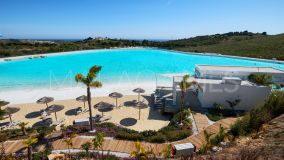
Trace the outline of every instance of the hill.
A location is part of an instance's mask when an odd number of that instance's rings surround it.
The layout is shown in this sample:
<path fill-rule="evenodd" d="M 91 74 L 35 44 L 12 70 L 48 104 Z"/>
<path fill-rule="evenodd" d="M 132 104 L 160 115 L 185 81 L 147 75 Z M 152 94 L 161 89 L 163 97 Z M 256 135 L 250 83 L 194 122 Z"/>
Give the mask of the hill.
<path fill-rule="evenodd" d="M 203 155 L 195 157 L 196 160 L 202 160 L 209 159 L 220 160 L 229 159 L 233 160 L 242 159 L 267 159 L 280 160 L 284 158 L 284 145 L 283 147 L 284 141 L 284 113 L 278 117 L 272 120 L 266 124 L 264 124 L 259 132 L 249 137 L 243 137 L 238 139 L 232 144 L 230 144 L 224 147 L 223 150 L 214 154 Z"/>
<path fill-rule="evenodd" d="M 233 34 L 237 32 L 231 32 L 229 33 L 204 36 L 200 36 L 192 38 L 165 42 L 159 47 L 182 51 L 196 52 L 205 53 L 218 53 L 228 55 L 242 56 L 249 57 L 269 59 L 276 58 L 280 60 L 284 60 L 284 34 L 274 35 L 266 35 L 265 32 L 261 34 L 257 34 L 248 32 L 245 32 L 248 34 Z"/>
<path fill-rule="evenodd" d="M 118 47 L 131 47 L 136 46 L 155 47 L 174 50 L 204 53 L 218 53 L 228 55 L 251 57 L 269 59 L 275 58 L 279 60 L 284 60 L 284 34 L 274 35 L 267 35 L 266 32 L 260 33 L 254 33 L 245 31 L 243 32 L 228 32 L 230 33 L 201 36 L 185 39 L 167 41 L 163 42 L 143 40 L 129 40 L 119 39 L 101 38 L 99 37 L 94 39 L 90 37 L 86 39 L 78 41 L 54 41 L 32 40 L 16 40 L 12 39 L 8 40 L 0 40 L 0 57 L 7 57 L 43 53 L 47 53 L 79 50 L 96 49 Z"/>

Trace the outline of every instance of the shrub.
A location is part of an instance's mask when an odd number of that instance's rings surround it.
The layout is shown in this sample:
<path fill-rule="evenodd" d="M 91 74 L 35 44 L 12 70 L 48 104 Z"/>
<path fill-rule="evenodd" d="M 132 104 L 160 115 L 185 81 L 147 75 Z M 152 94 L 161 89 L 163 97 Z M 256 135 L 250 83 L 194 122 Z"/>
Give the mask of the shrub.
<path fill-rule="evenodd" d="M 123 131 L 119 131 L 115 137 L 115 138 L 120 139 L 128 140 L 137 141 L 141 141 L 145 138 L 142 137 L 144 136 L 138 133 L 130 133 Z"/>
<path fill-rule="evenodd" d="M 191 119 L 189 117 L 191 114 L 191 110 L 189 109 L 184 109 L 183 111 L 176 113 L 173 117 L 170 122 L 170 125 L 175 125 L 179 124 L 181 116 L 182 114 L 182 121 L 183 119 L 182 123 L 185 125 L 190 125 L 191 123 Z"/>
<path fill-rule="evenodd" d="M 147 131 L 142 131 L 141 134 L 145 137 L 149 137 L 157 135 L 157 132 L 153 130 L 145 130 Z"/>
<path fill-rule="evenodd" d="M 268 122 L 272 119 L 284 113 L 284 92 L 280 91 L 274 91 L 274 93 L 273 91 L 266 102 L 265 102 L 264 106 L 257 108 L 253 109 L 249 112 L 241 119 L 237 120 L 237 122 L 231 126 L 230 131 L 231 134 L 235 137 L 246 135 L 247 135 L 254 132 L 258 132 L 262 125 L 263 124 Z"/>
<path fill-rule="evenodd" d="M 165 134 L 167 138 L 168 142 L 169 140 L 170 142 L 179 140 L 184 139 L 188 137 L 192 134 L 192 131 L 190 130 L 177 130 L 175 131 L 170 131 L 165 133 L 167 134 Z"/>
<path fill-rule="evenodd" d="M 272 76 L 264 74 L 251 74 L 248 76 L 248 80 L 259 85 L 269 86 L 269 85 L 273 84 L 272 80 Z"/>
<path fill-rule="evenodd" d="M 157 134 L 153 136 L 149 137 L 148 141 L 154 143 L 162 143 L 166 142 L 167 138 L 164 134 L 160 133 Z"/>

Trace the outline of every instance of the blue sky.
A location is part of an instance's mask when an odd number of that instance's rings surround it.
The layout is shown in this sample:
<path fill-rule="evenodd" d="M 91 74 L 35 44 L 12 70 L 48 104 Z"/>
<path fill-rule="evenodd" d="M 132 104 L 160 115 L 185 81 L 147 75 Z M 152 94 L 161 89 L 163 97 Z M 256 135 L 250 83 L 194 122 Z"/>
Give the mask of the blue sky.
<path fill-rule="evenodd" d="M 4 38 L 60 38 L 74 39 L 99 36 L 116 38 L 147 39 L 172 39 L 189 37 L 193 36 L 247 30 L 255 32 L 261 32 L 266 31 L 270 34 L 284 33 L 284 0 L 0 0 L 0 34 Z"/>

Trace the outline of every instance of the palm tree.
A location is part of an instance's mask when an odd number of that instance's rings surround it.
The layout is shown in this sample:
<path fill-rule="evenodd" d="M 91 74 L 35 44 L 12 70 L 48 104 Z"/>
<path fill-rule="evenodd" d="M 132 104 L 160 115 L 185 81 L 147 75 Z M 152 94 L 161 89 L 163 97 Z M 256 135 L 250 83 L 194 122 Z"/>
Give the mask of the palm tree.
<path fill-rule="evenodd" d="M 102 153 L 102 160 L 103 158 L 103 146 L 104 138 L 104 134 L 100 132 L 98 132 L 93 140 L 92 139 L 94 150 L 96 150 L 101 149 Z"/>
<path fill-rule="evenodd" d="M 32 160 L 32 145 L 38 142 L 38 139 L 36 138 L 29 137 L 29 138 L 23 141 L 23 143 L 28 150 L 28 160 Z"/>
<path fill-rule="evenodd" d="M 23 135 L 27 135 L 26 128 L 26 127 L 28 124 L 28 122 L 22 122 L 17 125 L 21 128 Z"/>
<path fill-rule="evenodd" d="M 208 133 L 205 129 L 203 132 L 204 134 L 205 144 L 203 145 L 205 150 L 209 149 L 211 146 L 211 141 L 210 143 L 211 135 L 212 137 L 213 133 Z"/>
<path fill-rule="evenodd" d="M 188 80 L 190 76 L 188 75 L 184 75 L 182 80 L 179 84 L 180 90 L 181 88 L 181 101 L 180 110 L 182 113 L 182 111 L 184 107 L 184 102 L 185 96 L 187 89 L 188 89 L 193 86 L 196 87 L 198 87 L 196 88 L 202 90 L 201 86 L 199 85 L 197 81 L 194 81 L 188 82 Z M 180 122 L 182 125 L 182 122 L 183 114 L 181 113 Z"/>
<path fill-rule="evenodd" d="M 146 151 L 144 146 L 139 142 L 136 142 L 135 144 L 135 148 L 132 152 L 131 150 L 130 157 L 133 158 L 134 158 L 138 160 L 148 160 L 149 158 L 154 156 L 154 154 L 152 150 L 148 151 Z"/>
<path fill-rule="evenodd" d="M 91 143 L 89 142 L 87 142 L 81 145 L 82 149 L 86 152 L 87 158 L 88 160 L 89 158 L 89 150 L 91 146 Z"/>
<path fill-rule="evenodd" d="M 71 159 L 71 151 L 70 150 L 73 145 L 73 138 L 76 137 L 76 134 L 71 134 L 71 135 L 66 138 L 65 138 L 63 142 L 65 142 L 68 148 L 68 151 L 69 159 Z"/>
<path fill-rule="evenodd" d="M 89 113 L 90 129 L 93 130 L 92 112 L 91 101 L 91 94 L 90 89 L 91 87 L 96 88 L 98 88 L 102 86 L 101 82 L 93 80 L 97 77 L 98 72 L 100 72 L 101 68 L 101 66 L 95 66 L 91 67 L 86 77 L 81 74 L 77 74 L 75 77 L 76 82 L 80 82 L 87 86 L 87 96 L 89 109 Z"/>

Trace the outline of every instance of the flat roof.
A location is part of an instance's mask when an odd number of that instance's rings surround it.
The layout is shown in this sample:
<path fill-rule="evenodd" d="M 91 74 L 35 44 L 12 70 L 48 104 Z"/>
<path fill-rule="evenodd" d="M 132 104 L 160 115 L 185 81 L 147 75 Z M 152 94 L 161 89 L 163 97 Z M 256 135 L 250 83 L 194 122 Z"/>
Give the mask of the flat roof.
<path fill-rule="evenodd" d="M 201 70 L 211 71 L 215 71 L 234 72 L 253 72 L 270 73 L 283 73 L 284 75 L 284 71 L 282 70 L 271 67 L 263 67 L 245 66 L 223 66 L 205 65 L 198 65 L 195 67 Z"/>
<path fill-rule="evenodd" d="M 196 81 L 200 84 L 223 84 L 223 81 L 222 80 L 214 79 L 202 79 L 190 77 L 188 80 L 189 82 L 192 81 Z M 181 76 L 177 76 L 175 77 L 174 78 L 174 83 L 180 83 L 182 81 L 183 77 Z M 248 81 L 244 80 L 242 80 L 240 85 L 242 85 L 253 86 L 254 84 Z"/>

